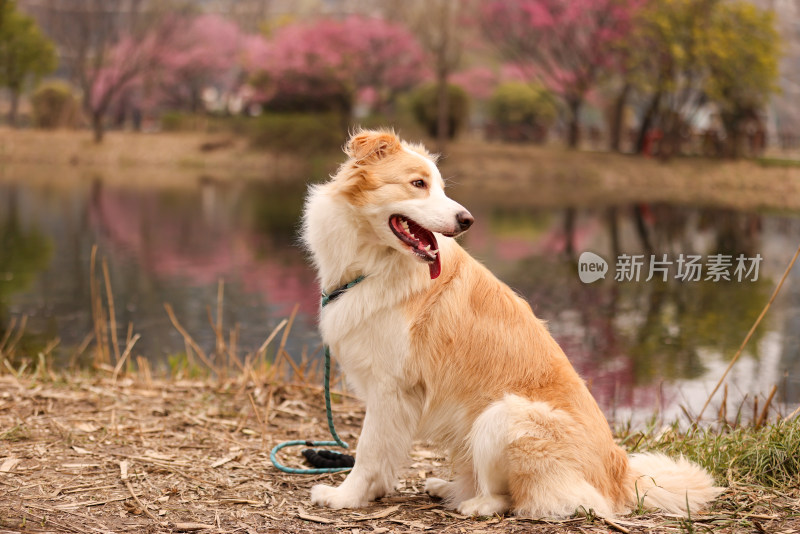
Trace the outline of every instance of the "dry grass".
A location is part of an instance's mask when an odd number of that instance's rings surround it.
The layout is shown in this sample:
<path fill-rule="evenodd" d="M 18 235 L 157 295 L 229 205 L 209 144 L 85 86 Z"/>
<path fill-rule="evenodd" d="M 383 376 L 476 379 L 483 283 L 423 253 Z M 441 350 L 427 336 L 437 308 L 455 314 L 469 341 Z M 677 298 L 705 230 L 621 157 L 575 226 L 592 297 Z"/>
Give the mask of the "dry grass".
<path fill-rule="evenodd" d="M 308 501 L 310 485 L 321 481 L 337 484 L 345 475 L 300 476 L 280 473 L 269 463 L 269 448 L 286 439 L 325 439 L 324 406 L 319 390 L 301 385 L 229 380 L 157 380 L 134 374 L 115 381 L 107 372 L 104 376 L 75 375 L 44 379 L 6 375 L 0 378 L 0 494 L 0 527 L 28 532 L 170 532 L 200 530 L 207 532 L 371 532 L 607 532 L 611 527 L 600 518 L 576 518 L 559 522 L 507 517 L 469 519 L 447 510 L 421 492 L 426 476 L 449 476 L 446 461 L 418 442 L 394 494 L 365 509 L 337 511 L 316 508 Z M 722 532 L 757 531 L 788 532 L 800 528 L 797 485 L 771 488 L 731 478 L 729 488 L 708 514 L 693 514 L 691 521 L 649 512 L 613 520 L 621 530 L 633 532 L 673 532 L 711 529 Z M 346 395 L 338 395 L 333 411 L 342 438 L 354 442 L 363 418 L 363 406 Z M 290 450 L 281 457 L 290 465 L 301 466 L 298 450 Z"/>

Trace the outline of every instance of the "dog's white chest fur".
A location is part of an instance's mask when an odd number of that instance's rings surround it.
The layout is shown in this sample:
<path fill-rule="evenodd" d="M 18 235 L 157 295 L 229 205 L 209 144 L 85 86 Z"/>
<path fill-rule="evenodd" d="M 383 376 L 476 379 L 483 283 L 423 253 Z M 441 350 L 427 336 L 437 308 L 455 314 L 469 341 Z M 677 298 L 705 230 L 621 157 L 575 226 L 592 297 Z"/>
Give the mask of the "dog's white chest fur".
<path fill-rule="evenodd" d="M 320 328 L 324 342 L 329 345 L 333 357 L 343 368 L 348 383 L 359 397 L 368 400 L 373 390 L 389 381 L 396 383 L 403 379 L 403 372 L 409 352 L 409 325 L 398 307 L 374 301 L 373 286 L 380 284 L 381 280 L 367 279 L 351 289 L 323 309 L 320 319 Z"/>

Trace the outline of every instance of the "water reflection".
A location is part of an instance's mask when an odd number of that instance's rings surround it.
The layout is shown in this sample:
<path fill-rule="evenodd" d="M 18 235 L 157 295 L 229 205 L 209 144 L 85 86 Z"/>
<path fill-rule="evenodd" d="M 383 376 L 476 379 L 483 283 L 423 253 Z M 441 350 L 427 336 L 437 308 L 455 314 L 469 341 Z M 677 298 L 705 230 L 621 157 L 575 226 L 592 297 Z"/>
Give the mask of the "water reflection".
<path fill-rule="evenodd" d="M 20 206 L 17 186 L 10 186 L 7 198 L 3 199 L 0 220 L 0 340 L 5 340 L 8 328 L 12 320 L 9 310 L 3 304 L 15 293 L 29 291 L 34 281 L 42 270 L 46 268 L 52 255 L 52 241 L 42 233 L 37 224 L 23 225 L 19 217 Z M 28 353 L 35 354 L 44 347 L 46 341 L 42 335 L 32 335 L 24 331 L 18 343 L 20 350 Z M 57 336 L 57 331 L 50 328 L 44 333 L 52 338 Z"/>
<path fill-rule="evenodd" d="M 760 312 L 800 237 L 800 219 L 790 216 L 768 215 L 698 207 L 643 204 L 579 210 L 571 209 L 535 211 L 520 209 L 490 210 L 477 214 L 478 220 L 489 218 L 490 222 L 465 238 L 466 246 L 504 280 L 528 299 L 537 315 L 550 321 L 550 328 L 578 370 L 587 378 L 597 399 L 609 413 L 621 408 L 621 415 L 629 414 L 630 407 L 657 406 L 675 415 L 679 402 L 699 407 Z M 682 254 L 763 256 L 764 261 L 757 281 L 683 282 L 674 278 L 674 266 L 666 283 L 657 278 L 645 283 L 646 268 L 639 282 L 614 282 L 613 267 L 606 279 L 587 286 L 578 279 L 576 251 L 594 251 L 611 261 L 621 254 L 666 255 L 673 260 Z M 747 393 L 764 393 L 774 384 L 780 385 L 784 402 L 798 403 L 800 336 L 798 302 L 786 291 L 750 341 L 731 393 L 731 404 Z"/>
<path fill-rule="evenodd" d="M 551 329 L 608 414 L 624 417 L 634 408 L 648 412 L 654 407 L 675 411 L 681 401 L 698 407 L 759 312 L 800 237 L 800 219 L 791 216 L 736 212 L 731 210 L 652 204 L 595 207 L 532 208 L 488 206 L 465 190 L 453 195 L 476 215 L 477 222 L 462 243 L 531 303 L 537 315 L 549 321 Z M 214 345 L 207 309 L 215 303 L 218 279 L 225 279 L 225 324 L 239 326 L 239 345 L 248 351 L 258 347 L 272 328 L 298 304 L 300 309 L 288 350 L 297 356 L 307 345 L 312 352 L 319 342 L 315 326 L 318 297 L 314 276 L 295 240 L 303 196 L 303 185 L 273 185 L 200 177 L 195 186 L 181 189 L 138 189 L 107 185 L 99 178 L 71 186 L 0 184 L 0 330 L 14 317 L 29 314 L 28 342 L 60 336 L 65 353 L 79 344 L 92 327 L 89 288 L 89 253 L 94 242 L 109 263 L 122 338 L 130 322 L 142 337 L 136 349 L 162 368 L 168 355 L 183 351 L 183 341 L 170 324 L 162 305 L 170 302 L 182 323 L 207 349 Z M 788 284 L 767 319 L 750 342 L 745 362 L 738 363 L 733 390 L 740 392 L 765 392 L 776 382 L 784 401 L 800 401 L 800 283 Z M 764 260 L 757 282 L 681 282 L 672 277 L 667 281 L 615 282 L 613 260 L 621 254 L 666 254 L 674 259 L 680 254 L 761 254 Z M 586 249 L 602 255 L 612 264 L 610 275 L 595 284 L 582 284 L 577 275 L 577 256 Z"/>

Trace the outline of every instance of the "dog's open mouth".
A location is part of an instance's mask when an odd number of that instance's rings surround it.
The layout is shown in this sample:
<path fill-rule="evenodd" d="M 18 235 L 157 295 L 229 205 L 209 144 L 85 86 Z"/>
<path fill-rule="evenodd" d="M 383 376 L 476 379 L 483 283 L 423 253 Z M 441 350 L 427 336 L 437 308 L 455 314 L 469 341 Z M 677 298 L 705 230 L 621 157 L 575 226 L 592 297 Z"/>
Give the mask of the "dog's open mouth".
<path fill-rule="evenodd" d="M 389 218 L 389 225 L 395 235 L 405 244 L 423 261 L 429 264 L 430 274 L 431 279 L 437 278 L 441 272 L 438 245 L 433 233 L 412 220 L 396 213 Z"/>

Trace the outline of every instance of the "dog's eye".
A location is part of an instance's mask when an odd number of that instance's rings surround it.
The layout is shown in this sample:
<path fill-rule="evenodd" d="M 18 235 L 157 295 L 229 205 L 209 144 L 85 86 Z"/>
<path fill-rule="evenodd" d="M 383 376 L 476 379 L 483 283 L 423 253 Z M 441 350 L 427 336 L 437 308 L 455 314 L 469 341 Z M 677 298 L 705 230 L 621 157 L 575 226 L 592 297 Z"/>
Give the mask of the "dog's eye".
<path fill-rule="evenodd" d="M 411 182 L 411 185 L 418 188 L 425 188 L 426 186 L 425 181 L 420 179 L 419 179 Z"/>

